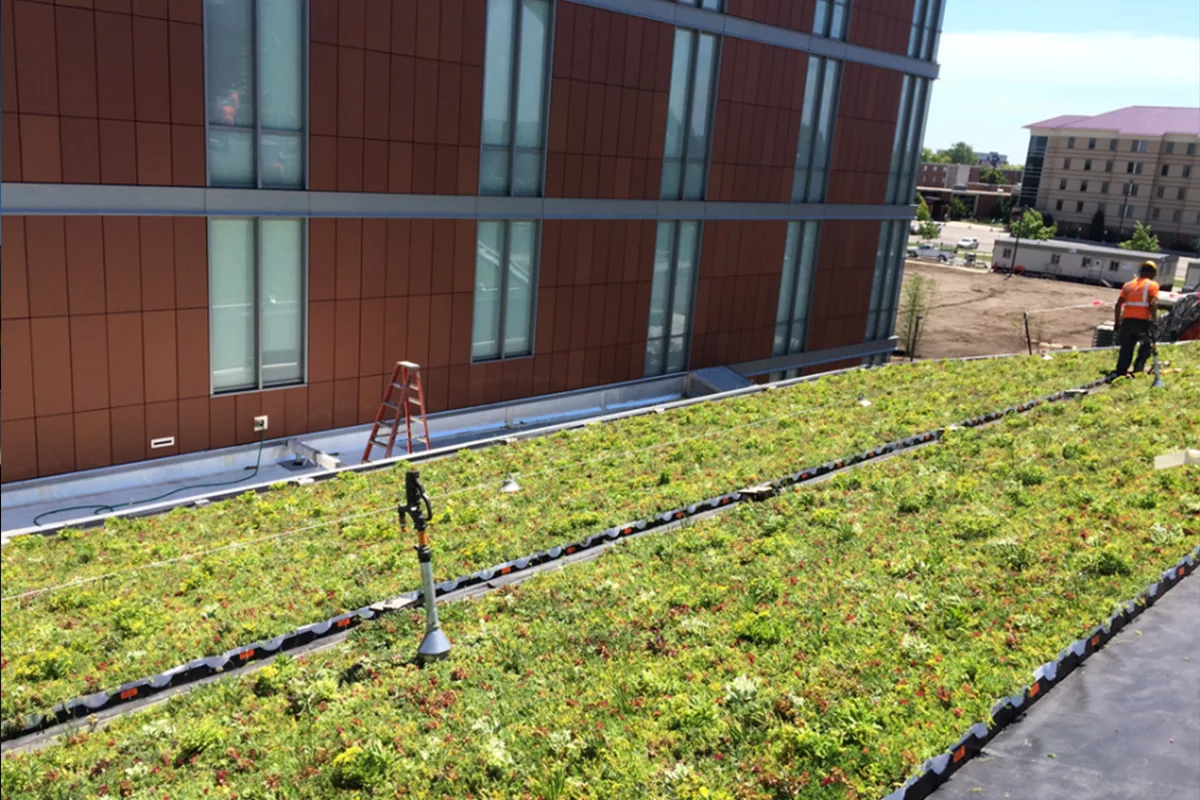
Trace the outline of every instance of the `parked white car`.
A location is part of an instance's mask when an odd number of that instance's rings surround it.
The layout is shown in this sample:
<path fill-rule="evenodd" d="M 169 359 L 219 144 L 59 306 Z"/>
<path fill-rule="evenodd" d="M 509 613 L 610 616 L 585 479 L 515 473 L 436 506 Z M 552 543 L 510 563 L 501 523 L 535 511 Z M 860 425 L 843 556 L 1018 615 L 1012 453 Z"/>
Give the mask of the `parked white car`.
<path fill-rule="evenodd" d="M 979 247 L 979 241 L 977 238 L 969 237 L 964 237 L 958 241 L 956 246 L 958 249 L 973 250 L 977 250 Z"/>
<path fill-rule="evenodd" d="M 913 257 L 936 260 L 943 263 L 949 262 L 953 256 L 952 254 L 941 250 L 937 247 L 928 243 L 922 243 L 915 248 L 908 251 L 909 257 Z"/>

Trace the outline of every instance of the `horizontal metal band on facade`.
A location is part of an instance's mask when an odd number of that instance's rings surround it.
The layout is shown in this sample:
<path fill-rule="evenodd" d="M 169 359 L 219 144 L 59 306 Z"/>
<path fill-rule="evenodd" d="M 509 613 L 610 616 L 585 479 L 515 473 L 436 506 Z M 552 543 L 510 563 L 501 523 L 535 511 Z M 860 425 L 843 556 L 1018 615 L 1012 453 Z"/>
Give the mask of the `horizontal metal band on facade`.
<path fill-rule="evenodd" d="M 114 215 L 157 216 L 466 219 L 744 220 L 908 220 L 915 217 L 915 205 L 891 205 L 755 203 L 482 196 L 349 193 L 277 190 L 16 183 L 0 183 L 0 213 L 7 215 Z"/>
<path fill-rule="evenodd" d="M 926 78 L 936 79 L 939 74 L 939 65 L 916 58 L 852 44 L 839 40 L 800 32 L 679 3 L 672 0 L 570 0 L 579 4 L 750 41 L 842 60 L 889 69 Z"/>

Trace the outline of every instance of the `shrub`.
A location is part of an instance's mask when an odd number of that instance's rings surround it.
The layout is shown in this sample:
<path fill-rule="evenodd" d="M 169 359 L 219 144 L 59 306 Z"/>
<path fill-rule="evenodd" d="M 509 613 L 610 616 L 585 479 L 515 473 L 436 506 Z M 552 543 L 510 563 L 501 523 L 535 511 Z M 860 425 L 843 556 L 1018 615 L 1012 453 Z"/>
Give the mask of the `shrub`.
<path fill-rule="evenodd" d="M 391 765 L 389 755 L 378 741 L 373 740 L 365 746 L 352 746 L 338 754 L 330 763 L 330 778 L 333 785 L 341 789 L 373 789 L 380 786 L 386 781 Z"/>

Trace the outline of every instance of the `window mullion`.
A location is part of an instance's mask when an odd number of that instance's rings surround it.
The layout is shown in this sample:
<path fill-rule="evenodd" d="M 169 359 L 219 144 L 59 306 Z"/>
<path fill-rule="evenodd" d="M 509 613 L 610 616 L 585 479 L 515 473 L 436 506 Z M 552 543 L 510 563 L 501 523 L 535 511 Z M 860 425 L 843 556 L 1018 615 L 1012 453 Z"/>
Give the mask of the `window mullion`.
<path fill-rule="evenodd" d="M 251 9 L 251 45 L 250 49 L 254 82 L 254 95 L 252 99 L 254 106 L 254 139 L 252 145 L 251 158 L 255 175 L 255 186 L 259 189 L 263 188 L 259 155 L 262 129 L 261 118 L 261 61 L 259 51 L 258 24 L 260 0 L 254 0 Z M 255 221 L 256 237 L 258 226 Z"/>
<path fill-rule="evenodd" d="M 256 218 L 252 221 L 255 244 L 255 259 L 253 267 L 255 274 L 254 288 L 255 286 L 253 315 L 255 335 L 256 369 L 257 387 L 260 392 L 263 388 L 262 326 L 261 321 L 263 272 L 262 267 L 262 242 L 260 220 Z"/>
<path fill-rule="evenodd" d="M 506 331 L 507 320 L 506 319 L 510 256 L 511 236 L 511 221 L 504 221 L 501 227 L 502 246 L 501 251 L 499 298 L 498 349 L 498 356 L 502 361 L 506 356 L 506 344 L 507 340 Z"/>
<path fill-rule="evenodd" d="M 663 352 L 663 373 L 668 369 L 670 341 L 672 337 L 674 318 L 675 289 L 677 281 L 679 250 L 682 226 L 681 220 L 673 223 L 673 236 L 672 253 L 669 265 L 668 282 L 666 300 L 666 312 L 664 321 L 662 338 Z"/>

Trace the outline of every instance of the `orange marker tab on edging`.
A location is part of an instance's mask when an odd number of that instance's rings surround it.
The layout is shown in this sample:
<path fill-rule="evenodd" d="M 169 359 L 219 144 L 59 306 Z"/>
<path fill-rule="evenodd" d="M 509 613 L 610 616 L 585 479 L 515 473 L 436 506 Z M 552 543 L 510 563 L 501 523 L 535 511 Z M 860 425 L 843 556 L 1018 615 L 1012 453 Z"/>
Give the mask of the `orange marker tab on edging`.
<path fill-rule="evenodd" d="M 1098 647 L 1100 642 L 1100 635 L 1097 634 L 1092 637 L 1090 644 L 1094 648 Z"/>
<path fill-rule="evenodd" d="M 241 652 L 238 655 L 239 660 L 245 661 L 252 657 L 254 653 L 254 649 L 250 649 Z"/>
<path fill-rule="evenodd" d="M 343 628 L 349 626 L 352 619 L 348 617 L 343 619 L 339 620 L 335 623 L 337 628 Z"/>
<path fill-rule="evenodd" d="M 953 757 L 953 762 L 956 763 L 964 759 L 966 754 L 965 749 L 965 745 L 962 745 L 954 752 Z"/>
<path fill-rule="evenodd" d="M 125 700 L 129 699 L 138 695 L 138 687 L 133 687 L 120 692 L 120 699 Z"/>
<path fill-rule="evenodd" d="M 1031 698 L 1036 697 L 1040 690 L 1040 684 L 1035 682 L 1029 689 L 1029 697 Z"/>

